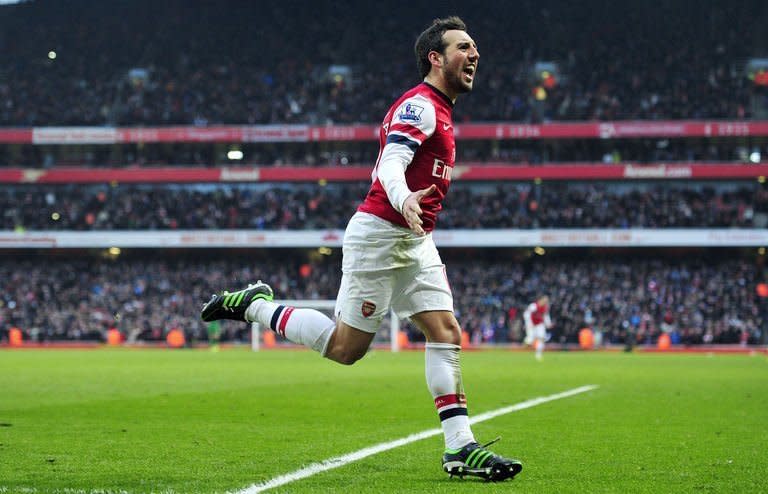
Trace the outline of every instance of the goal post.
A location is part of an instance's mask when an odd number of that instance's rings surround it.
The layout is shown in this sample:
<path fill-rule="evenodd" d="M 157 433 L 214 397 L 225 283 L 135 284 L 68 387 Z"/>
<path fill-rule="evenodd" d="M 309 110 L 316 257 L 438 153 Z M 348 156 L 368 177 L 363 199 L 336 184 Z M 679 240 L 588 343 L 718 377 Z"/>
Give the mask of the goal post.
<path fill-rule="evenodd" d="M 324 312 L 332 318 L 336 302 L 335 300 L 311 300 L 284 299 L 273 301 L 279 305 L 290 306 L 300 308 L 306 308 L 315 309 Z M 399 344 L 400 320 L 393 310 L 390 310 L 389 329 L 390 350 L 397 353 L 400 349 Z M 259 351 L 261 347 L 262 333 L 262 329 L 259 323 L 255 322 L 251 324 L 251 346 L 253 351 Z"/>

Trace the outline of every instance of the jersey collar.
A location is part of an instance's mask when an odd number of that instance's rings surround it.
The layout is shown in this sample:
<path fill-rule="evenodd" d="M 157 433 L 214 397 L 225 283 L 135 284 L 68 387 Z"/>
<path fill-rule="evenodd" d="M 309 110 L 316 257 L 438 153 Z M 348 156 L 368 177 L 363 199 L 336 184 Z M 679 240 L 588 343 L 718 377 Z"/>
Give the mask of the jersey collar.
<path fill-rule="evenodd" d="M 449 97 L 442 92 L 434 86 L 429 83 L 425 81 L 421 83 L 425 85 L 428 87 L 435 93 L 441 97 L 449 106 L 449 107 L 453 108 L 454 104 Z"/>

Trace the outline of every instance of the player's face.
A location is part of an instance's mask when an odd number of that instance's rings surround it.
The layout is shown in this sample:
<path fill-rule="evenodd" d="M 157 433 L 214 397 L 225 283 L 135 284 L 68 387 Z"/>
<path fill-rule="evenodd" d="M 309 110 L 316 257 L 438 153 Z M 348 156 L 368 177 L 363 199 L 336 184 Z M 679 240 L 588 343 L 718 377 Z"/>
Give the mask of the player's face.
<path fill-rule="evenodd" d="M 444 33 L 443 38 L 446 43 L 444 55 L 443 76 L 447 85 L 449 90 L 455 94 L 465 93 L 472 90 L 474 79 L 476 73 L 479 57 L 479 53 L 476 45 L 472 38 L 464 31 L 458 30 L 449 30 Z"/>

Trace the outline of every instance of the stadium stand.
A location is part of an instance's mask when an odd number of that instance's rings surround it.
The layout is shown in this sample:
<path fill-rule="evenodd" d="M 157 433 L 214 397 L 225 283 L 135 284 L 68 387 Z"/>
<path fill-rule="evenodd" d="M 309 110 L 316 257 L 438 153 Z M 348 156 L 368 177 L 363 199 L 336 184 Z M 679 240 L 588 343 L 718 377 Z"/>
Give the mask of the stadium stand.
<path fill-rule="evenodd" d="M 175 167 L 251 166 L 268 167 L 300 166 L 305 167 L 333 167 L 366 166 L 375 161 L 377 154 L 376 143 L 369 137 L 373 132 L 366 133 L 366 139 L 359 142 L 339 141 L 327 141 L 310 143 L 294 142 L 287 144 L 241 142 L 244 138 L 234 137 L 231 142 L 209 143 L 160 144 L 143 142 L 135 144 L 104 144 L 84 141 L 77 147 L 59 144 L 32 143 L 32 129 L 21 143 L 12 142 L 0 129 L 0 141 L 12 144 L 0 151 L 0 169 L 18 167 L 40 169 L 49 169 L 58 167 L 117 168 L 142 167 L 146 168 Z M 566 165 L 573 163 L 616 164 L 624 162 L 639 163 L 651 162 L 745 164 L 754 163 L 754 152 L 764 156 L 768 154 L 768 139 L 758 131 L 740 141 L 719 140 L 715 145 L 711 139 L 675 138 L 655 138 L 611 140 L 602 139 L 564 140 L 517 139 L 511 142 L 486 140 L 463 141 L 457 152 L 458 162 L 492 166 L 502 163 L 507 166 L 530 165 Z M 244 158 L 237 160 L 229 159 L 228 154 L 231 150 L 241 151 Z"/>
<path fill-rule="evenodd" d="M 116 185 L 8 186 L 0 190 L 0 228 L 7 230 L 99 230 L 254 229 L 259 230 L 343 228 L 368 189 L 365 182 L 314 184 L 154 184 Z M 529 228 L 765 228 L 768 224 L 768 187 L 756 181 L 706 182 L 681 181 L 620 183 L 575 182 L 507 182 L 499 184 L 490 182 L 457 183 L 453 186 L 439 220 L 440 229 Z"/>
<path fill-rule="evenodd" d="M 695 249 L 673 253 L 656 251 L 639 256 L 628 252 L 594 255 L 565 251 L 551 256 L 529 257 L 522 250 L 503 251 L 483 250 L 483 261 L 472 261 L 467 252 L 448 250 L 444 256 L 453 290 L 462 295 L 455 299 L 457 315 L 475 343 L 519 343 L 522 339 L 520 314 L 532 297 L 547 291 L 552 297 L 553 341 L 576 344 L 578 330 L 588 326 L 603 334 L 606 343 L 622 343 L 632 325 L 639 343 L 654 343 L 665 323 L 674 343 L 760 343 L 767 304 L 754 289 L 761 265 L 740 251 Z M 162 341 L 169 330 L 180 327 L 191 342 L 206 340 L 205 326 L 198 318 L 199 303 L 231 279 L 243 284 L 259 278 L 268 279 L 283 297 L 291 299 L 333 299 L 339 282 L 338 255 L 312 261 L 302 251 L 214 253 L 152 253 L 138 251 L 122 259 L 100 257 L 93 253 L 28 253 L 0 262 L 0 325 L 6 333 L 9 327 L 22 328 L 28 340 L 43 342 L 82 340 L 105 341 L 108 328 L 117 327 L 129 341 Z M 226 321 L 223 341 L 245 341 L 250 337 L 247 325 Z M 419 339 L 416 332 L 411 331 L 411 340 Z"/>
<path fill-rule="evenodd" d="M 104 341 L 107 329 L 117 327 L 130 342 L 161 341 L 171 329 L 182 328 L 190 342 L 205 340 L 207 330 L 198 317 L 199 304 L 220 287 L 267 278 L 283 298 L 333 299 L 339 283 L 338 251 L 317 254 L 316 247 L 277 248 L 220 240 L 251 232 L 311 233 L 342 228 L 365 192 L 377 149 L 373 134 L 390 100 L 416 81 L 409 40 L 435 13 L 433 3 L 414 0 L 403 18 L 378 15 L 379 5 L 350 5 L 340 11 L 335 2 L 319 0 L 308 10 L 289 0 L 262 10 L 237 1 L 105 2 L 40 0 L 2 8 L 0 29 L 0 343 L 12 327 L 21 328 L 27 341 Z M 768 222 L 765 157 L 768 153 L 768 90 L 748 78 L 747 59 L 763 56 L 768 5 L 757 1 L 706 4 L 693 9 L 684 1 L 644 4 L 629 12 L 621 4 L 598 0 L 599 20 L 576 2 L 492 4 L 497 15 L 463 13 L 483 54 L 475 93 L 456 107 L 459 170 L 437 230 L 469 229 L 467 245 L 441 249 L 456 296 L 456 313 L 474 343 L 517 343 L 522 340 L 520 310 L 541 292 L 553 298 L 553 341 L 575 346 L 580 328 L 592 327 L 607 344 L 653 344 L 663 331 L 677 344 L 766 344 L 768 306 L 758 286 L 766 280 L 764 231 Z M 655 236 L 677 227 L 704 232 L 695 245 L 624 246 L 602 235 L 605 228 Z M 529 245 L 490 246 L 482 238 L 491 228 L 518 240 L 529 234 L 542 241 Z M 106 232 L 146 238 L 150 244 L 134 249 L 83 235 Z M 164 233 L 205 230 L 192 249 L 166 244 Z M 250 337 L 247 327 L 226 322 L 223 341 L 244 342 Z M 63 248 L 55 243 L 72 232 L 77 247 Z M 235 149 L 244 153 L 241 161 L 227 157 Z"/>
<path fill-rule="evenodd" d="M 344 123 L 377 121 L 397 92 L 416 81 L 417 74 L 411 63 L 411 37 L 396 43 L 392 40 L 419 31 L 426 20 L 437 15 L 432 2 L 409 1 L 409 16 L 381 15 L 376 5 L 358 4 L 339 9 L 333 1 L 319 0 L 309 10 L 287 2 L 271 4 L 268 11 L 236 2 L 174 1 L 158 3 L 144 0 L 115 4 L 77 0 L 64 4 L 50 0 L 39 0 L 5 8 L 0 23 L 0 126 L 107 125 Z M 481 49 L 483 78 L 474 101 L 457 109 L 456 121 L 506 121 L 749 118 L 760 114 L 767 92 L 745 79 L 745 61 L 764 45 L 760 27 L 767 11 L 763 2 L 710 3 L 694 10 L 684 1 L 636 5 L 631 13 L 617 3 L 594 1 L 601 16 L 590 16 L 592 9 L 564 1 L 545 3 L 527 0 L 510 4 L 493 3 L 491 18 L 481 6 L 464 15 Z M 557 69 L 545 79 L 535 75 L 540 62 L 556 62 Z M 462 10 L 459 3 L 449 2 L 442 8 Z"/>

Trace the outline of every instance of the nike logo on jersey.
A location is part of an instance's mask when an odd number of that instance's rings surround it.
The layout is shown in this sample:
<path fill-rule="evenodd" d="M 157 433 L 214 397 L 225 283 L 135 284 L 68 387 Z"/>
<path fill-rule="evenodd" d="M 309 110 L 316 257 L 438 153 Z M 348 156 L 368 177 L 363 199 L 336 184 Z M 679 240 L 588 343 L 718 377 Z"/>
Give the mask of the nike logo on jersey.
<path fill-rule="evenodd" d="M 451 128 L 451 124 L 443 123 L 443 129 L 447 131 L 447 130 Z"/>

